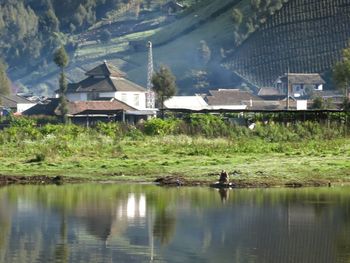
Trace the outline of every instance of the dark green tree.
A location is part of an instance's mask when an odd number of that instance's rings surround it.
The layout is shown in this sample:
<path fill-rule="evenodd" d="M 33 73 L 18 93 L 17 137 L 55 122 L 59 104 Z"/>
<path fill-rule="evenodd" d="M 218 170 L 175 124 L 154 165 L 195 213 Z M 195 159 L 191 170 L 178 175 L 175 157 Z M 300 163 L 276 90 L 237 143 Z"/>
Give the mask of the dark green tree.
<path fill-rule="evenodd" d="M 106 29 L 102 31 L 101 34 L 101 41 L 106 43 L 110 41 L 112 36 L 109 30 L 107 29 Z"/>
<path fill-rule="evenodd" d="M 261 2 L 260 0 L 251 0 L 250 4 L 252 9 L 255 11 L 258 11 L 260 6 Z"/>
<path fill-rule="evenodd" d="M 323 99 L 321 98 L 323 97 L 318 97 L 320 96 L 316 97 L 313 99 L 311 108 L 314 109 L 325 109 L 325 104 Z"/>
<path fill-rule="evenodd" d="M 232 18 L 234 23 L 236 27 L 239 27 L 241 24 L 243 19 L 243 15 L 241 11 L 239 9 L 235 8 L 234 10 L 233 8 L 232 14 Z"/>
<path fill-rule="evenodd" d="M 5 95 L 6 95 L 10 94 L 10 83 L 8 77 L 6 73 L 7 67 L 5 63 L 0 59 L 0 94 Z"/>
<path fill-rule="evenodd" d="M 62 46 L 54 52 L 54 61 L 57 66 L 61 69 L 59 80 L 59 95 L 60 101 L 59 106 L 60 114 L 61 112 L 63 122 L 66 123 L 68 122 L 67 113 L 68 113 L 67 104 L 66 92 L 67 90 L 67 82 L 65 74 L 64 69 L 68 64 L 69 62 L 69 58 L 64 47 Z"/>
<path fill-rule="evenodd" d="M 336 87 L 344 91 L 345 98 L 344 103 L 344 110 L 348 109 L 349 107 L 349 95 L 350 75 L 350 47 L 343 49 L 342 56 L 342 60 L 336 63 L 336 64 L 333 69 L 333 79 L 336 85 Z"/>
<path fill-rule="evenodd" d="M 200 43 L 200 45 L 198 49 L 198 54 L 200 61 L 201 64 L 204 65 L 208 64 L 211 58 L 211 51 L 205 40 L 201 40 Z"/>
<path fill-rule="evenodd" d="M 161 65 L 159 71 L 158 71 L 153 75 L 152 79 L 153 89 L 156 94 L 156 98 L 159 106 L 160 106 L 162 114 L 162 118 L 164 118 L 164 101 L 170 98 L 176 94 L 177 87 L 176 86 L 176 79 L 175 77 L 169 68 L 163 65 Z"/>

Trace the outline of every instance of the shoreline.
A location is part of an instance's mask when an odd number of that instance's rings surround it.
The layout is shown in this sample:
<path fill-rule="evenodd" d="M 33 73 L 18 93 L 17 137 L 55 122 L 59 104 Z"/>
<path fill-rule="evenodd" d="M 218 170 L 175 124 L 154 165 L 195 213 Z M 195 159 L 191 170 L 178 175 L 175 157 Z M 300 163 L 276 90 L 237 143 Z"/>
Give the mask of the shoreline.
<path fill-rule="evenodd" d="M 4 175 L 0 175 L 0 187 L 15 185 L 56 185 L 73 184 L 86 183 L 90 184 L 94 183 L 101 184 L 145 184 L 143 183 L 153 184 L 165 187 L 211 187 L 216 181 L 188 179 L 181 176 L 167 176 L 159 177 L 155 180 L 151 181 L 143 180 L 130 181 L 124 180 L 110 180 L 112 179 L 105 180 L 101 179 L 99 180 L 95 180 L 79 178 L 74 178 L 62 176 L 32 175 L 34 176 Z M 233 179 L 229 181 L 233 186 L 229 188 L 245 189 L 266 188 L 291 188 L 314 187 L 322 187 L 343 186 L 350 185 L 350 182 L 336 180 L 338 181 L 320 180 L 294 181 L 284 182 L 281 180 L 280 182 L 276 181 L 272 182 L 268 180 L 265 181 L 253 182 L 249 180 L 239 179 Z"/>

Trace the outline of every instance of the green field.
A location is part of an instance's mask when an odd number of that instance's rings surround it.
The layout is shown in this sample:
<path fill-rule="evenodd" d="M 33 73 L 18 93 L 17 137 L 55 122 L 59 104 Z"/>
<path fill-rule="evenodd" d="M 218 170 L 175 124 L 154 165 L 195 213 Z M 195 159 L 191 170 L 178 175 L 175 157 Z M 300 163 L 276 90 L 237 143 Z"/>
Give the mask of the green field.
<path fill-rule="evenodd" d="M 216 181 L 221 170 L 228 170 L 232 181 L 259 186 L 278 186 L 293 182 L 309 185 L 333 183 L 334 184 L 350 183 L 350 138 L 334 131 L 323 131 L 321 135 L 300 129 L 288 133 L 284 131 L 285 135 L 271 134 L 276 128 L 263 127 L 254 132 L 240 128 L 233 132 L 231 136 L 203 135 L 199 131 L 197 135 L 175 134 L 146 135 L 147 130 L 141 130 L 132 126 L 122 131 L 116 126 L 104 126 L 99 129 L 87 129 L 73 125 L 65 126 L 48 125 L 41 128 L 15 127 L 10 128 L 0 133 L 0 174 L 28 176 L 35 175 L 55 176 L 60 175 L 70 179 L 106 181 L 125 181 L 129 182 L 152 181 L 159 177 L 170 175 L 181 176 L 192 182 L 210 183 Z M 305 133 L 305 138 L 299 135 Z M 266 129 L 265 133 L 261 132 Z"/>

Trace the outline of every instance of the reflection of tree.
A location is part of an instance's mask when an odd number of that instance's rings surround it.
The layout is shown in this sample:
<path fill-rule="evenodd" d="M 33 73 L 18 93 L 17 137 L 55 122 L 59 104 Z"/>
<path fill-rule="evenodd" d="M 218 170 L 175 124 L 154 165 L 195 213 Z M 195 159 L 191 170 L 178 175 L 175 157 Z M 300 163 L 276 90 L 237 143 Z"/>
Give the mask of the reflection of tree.
<path fill-rule="evenodd" d="M 3 200 L 6 202 L 0 202 L 0 249 L 2 249 L 6 247 L 7 245 L 8 236 L 11 226 L 11 222 L 12 208 L 9 206 L 6 198 L 2 196 L 0 196 L 0 201 Z"/>
<path fill-rule="evenodd" d="M 337 262 L 343 262 L 350 263 L 350 209 L 350 205 L 348 200 L 346 201 L 340 201 L 342 209 L 340 214 L 339 216 L 343 221 L 343 225 L 342 223 L 340 231 L 341 230 L 338 234 L 336 238 L 337 260 Z"/>
<path fill-rule="evenodd" d="M 166 209 L 162 209 L 157 211 L 155 220 L 153 230 L 154 235 L 159 239 L 161 244 L 164 245 L 168 244 L 172 239 L 175 232 L 176 224 L 176 219 L 174 215 L 166 211 Z"/>
<path fill-rule="evenodd" d="M 219 191 L 220 196 L 221 200 L 221 201 L 223 204 L 226 203 L 227 200 L 229 195 L 228 189 L 224 188 L 220 188 Z"/>
<path fill-rule="evenodd" d="M 58 262 L 64 262 L 62 263 L 68 262 L 69 254 L 69 250 L 67 236 L 67 230 L 68 232 L 67 226 L 66 209 L 63 208 L 61 213 L 61 217 L 60 232 L 61 243 L 57 244 L 55 250 L 55 261 Z"/>

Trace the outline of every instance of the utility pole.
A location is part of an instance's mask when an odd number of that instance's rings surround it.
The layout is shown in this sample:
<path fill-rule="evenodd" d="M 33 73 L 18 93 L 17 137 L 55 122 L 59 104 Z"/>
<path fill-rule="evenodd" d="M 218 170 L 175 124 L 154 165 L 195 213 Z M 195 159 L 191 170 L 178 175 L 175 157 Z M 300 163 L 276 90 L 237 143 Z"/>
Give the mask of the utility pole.
<path fill-rule="evenodd" d="M 147 80 L 147 84 L 146 103 L 146 108 L 154 109 L 155 107 L 155 94 L 153 90 L 152 78 L 153 76 L 153 59 L 152 42 L 149 41 L 148 44 L 148 61 Z"/>
<path fill-rule="evenodd" d="M 290 90 L 289 75 L 289 68 L 288 66 L 287 77 L 287 103 L 286 107 L 288 111 L 290 107 L 290 103 L 289 99 L 290 95 Z"/>

